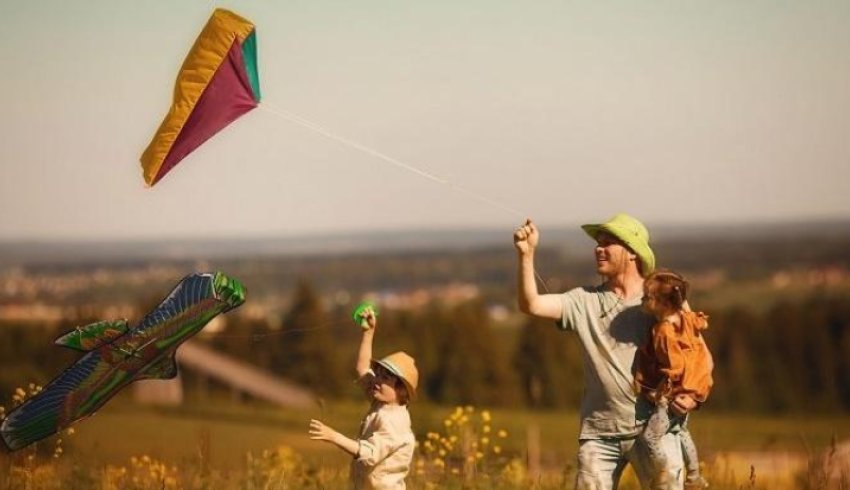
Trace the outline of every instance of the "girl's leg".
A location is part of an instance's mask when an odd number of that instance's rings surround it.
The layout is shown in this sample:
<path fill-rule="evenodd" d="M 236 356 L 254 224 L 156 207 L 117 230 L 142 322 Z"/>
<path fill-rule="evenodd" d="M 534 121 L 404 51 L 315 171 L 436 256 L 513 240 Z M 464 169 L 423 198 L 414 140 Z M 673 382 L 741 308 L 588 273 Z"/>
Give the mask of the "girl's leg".
<path fill-rule="evenodd" d="M 690 433 L 687 428 L 683 426 L 680 432 L 680 438 L 683 452 L 683 456 L 688 478 L 699 476 L 699 460 L 697 450 Z"/>
<path fill-rule="evenodd" d="M 667 408 L 668 404 L 666 399 L 662 398 L 658 403 L 655 411 L 649 419 L 644 430 L 639 436 L 646 446 L 651 462 L 657 476 L 662 477 L 667 464 L 667 458 L 664 447 L 661 440 L 668 431 L 670 427 L 670 420 Z"/>
<path fill-rule="evenodd" d="M 668 432 L 662 439 L 661 443 L 666 458 L 667 466 L 660 471 L 656 470 L 650 458 L 648 449 L 641 438 L 636 438 L 633 448 L 627 455 L 640 481 L 642 490 L 683 490 L 684 472 L 681 447 L 681 443 L 678 437 L 678 433 Z"/>
<path fill-rule="evenodd" d="M 686 469 L 686 486 L 689 488 L 707 488 L 707 483 L 702 477 L 700 473 L 698 452 L 696 446 L 686 425 L 683 424 L 679 433 L 682 449 L 683 457 Z"/>

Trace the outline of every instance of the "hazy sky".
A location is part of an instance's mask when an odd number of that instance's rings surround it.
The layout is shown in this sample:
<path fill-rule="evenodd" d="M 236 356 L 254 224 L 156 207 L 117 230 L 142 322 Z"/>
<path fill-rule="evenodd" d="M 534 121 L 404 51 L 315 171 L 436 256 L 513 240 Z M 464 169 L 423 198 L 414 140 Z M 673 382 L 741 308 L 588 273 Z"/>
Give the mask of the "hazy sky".
<path fill-rule="evenodd" d="M 319 0 L 196 2 L 105 0 L 78 2 L 4 0 L 0 5 L 0 162 L 4 171 L 0 184 L 0 240 L 23 239 L 280 236 L 359 230 L 474 226 L 514 228 L 520 218 L 505 207 L 533 217 L 544 227 L 598 220 L 624 209 L 652 223 L 769 221 L 850 216 L 850 1 L 601 2 L 466 0 L 425 1 Z M 265 107 L 295 113 L 334 132 L 486 197 L 498 205 L 485 203 L 282 119 L 262 107 L 243 116 L 188 157 L 153 189 L 144 188 L 138 159 L 167 111 L 179 66 L 215 6 L 230 8 L 257 25 L 260 74 Z"/>

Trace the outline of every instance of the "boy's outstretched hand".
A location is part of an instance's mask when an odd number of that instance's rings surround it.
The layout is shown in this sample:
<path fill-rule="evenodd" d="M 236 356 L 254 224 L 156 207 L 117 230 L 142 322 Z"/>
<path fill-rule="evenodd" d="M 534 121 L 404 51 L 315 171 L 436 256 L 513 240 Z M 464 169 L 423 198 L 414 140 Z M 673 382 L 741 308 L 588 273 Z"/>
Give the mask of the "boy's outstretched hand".
<path fill-rule="evenodd" d="M 357 457 L 359 450 L 359 442 L 343 435 L 322 423 L 321 421 L 311 418 L 308 432 L 310 439 L 323 441 L 332 443 L 351 455 Z"/>
<path fill-rule="evenodd" d="M 337 432 L 324 424 L 320 421 L 315 419 L 311 419 L 308 432 L 310 439 L 332 442 Z"/>

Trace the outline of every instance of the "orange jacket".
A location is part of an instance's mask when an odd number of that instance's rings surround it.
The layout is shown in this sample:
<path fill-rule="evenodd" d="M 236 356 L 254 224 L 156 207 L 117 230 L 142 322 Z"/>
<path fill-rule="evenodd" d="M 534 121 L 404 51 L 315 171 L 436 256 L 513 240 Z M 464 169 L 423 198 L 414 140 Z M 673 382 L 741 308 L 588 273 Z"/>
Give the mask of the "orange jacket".
<path fill-rule="evenodd" d="M 635 380 L 639 390 L 653 400 L 661 396 L 672 398 L 679 394 L 689 394 L 699 402 L 705 402 L 713 384 L 712 372 L 713 368 L 713 360 L 701 332 L 708 328 L 707 316 L 701 312 L 680 311 L 681 325 L 677 326 L 666 320 L 658 323 L 653 327 L 652 336 L 649 342 L 639 350 Z"/>

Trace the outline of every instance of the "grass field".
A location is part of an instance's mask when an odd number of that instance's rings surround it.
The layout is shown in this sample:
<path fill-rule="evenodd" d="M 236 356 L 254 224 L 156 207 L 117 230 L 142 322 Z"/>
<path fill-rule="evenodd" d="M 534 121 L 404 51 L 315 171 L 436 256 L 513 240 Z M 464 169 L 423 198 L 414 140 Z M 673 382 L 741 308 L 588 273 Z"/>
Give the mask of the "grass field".
<path fill-rule="evenodd" d="M 76 425 L 73 436 L 62 435 L 62 454 L 55 458 L 56 439 L 42 442 L 38 453 L 30 450 L 0 457 L 0 488 L 73 488 L 66 485 L 52 486 L 54 481 L 71 481 L 76 488 L 345 488 L 349 458 L 333 447 L 311 441 L 306 436 L 307 420 L 317 417 L 346 434 L 355 434 L 366 403 L 339 402 L 309 411 L 294 411 L 223 401 L 190 404 L 179 408 L 140 407 L 121 397 L 94 416 Z M 850 440 L 850 417 L 841 415 L 784 417 L 714 414 L 708 411 L 693 415 L 690 426 L 715 488 L 803 488 L 798 476 L 817 455 L 829 450 L 832 440 Z M 578 414 L 564 411 L 488 410 L 486 424 L 482 422 L 484 407 L 460 408 L 477 439 L 484 425 L 490 425 L 491 445 L 499 443 L 499 453 L 488 452 L 475 462 L 474 478 L 460 470 L 458 475 L 435 473 L 432 457 L 420 445 L 418 465 L 409 479 L 412 488 L 532 488 L 570 488 L 577 445 Z M 427 441 L 429 433 L 449 435 L 446 421 L 458 408 L 415 404 L 411 410 L 418 441 Z M 525 469 L 528 427 L 539 427 L 542 475 L 534 484 Z M 627 475 L 622 488 L 635 488 L 634 478 Z M 754 466 L 756 480 L 750 481 L 750 466 Z"/>

